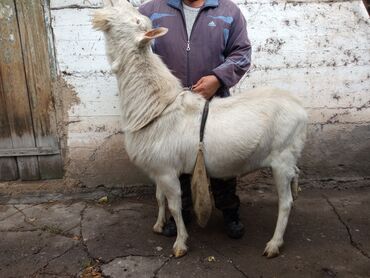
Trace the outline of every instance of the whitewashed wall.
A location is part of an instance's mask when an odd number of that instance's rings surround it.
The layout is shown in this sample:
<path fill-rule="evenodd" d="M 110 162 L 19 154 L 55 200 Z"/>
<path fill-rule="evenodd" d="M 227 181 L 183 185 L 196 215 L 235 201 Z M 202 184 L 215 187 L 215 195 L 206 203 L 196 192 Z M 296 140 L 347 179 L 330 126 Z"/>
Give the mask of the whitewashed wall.
<path fill-rule="evenodd" d="M 302 164 L 306 177 L 313 178 L 370 176 L 370 21 L 362 1 L 281 1 L 259 0 L 249 1 L 235 0 L 247 19 L 249 35 L 253 46 L 253 66 L 251 70 L 235 88 L 235 92 L 263 85 L 271 85 L 290 90 L 301 97 L 310 114 L 310 133 Z M 116 80 L 110 73 L 106 59 L 102 34 L 91 29 L 90 14 L 101 5 L 101 0 L 51 0 L 52 29 L 54 33 L 56 54 L 59 71 L 63 78 L 74 87 L 81 102 L 69 109 L 68 140 L 68 174 L 72 176 L 93 176 L 85 181 L 89 183 L 133 183 L 145 181 L 137 170 L 130 164 L 122 149 L 120 131 Z M 120 159 L 114 156 L 117 152 L 119 148 Z"/>

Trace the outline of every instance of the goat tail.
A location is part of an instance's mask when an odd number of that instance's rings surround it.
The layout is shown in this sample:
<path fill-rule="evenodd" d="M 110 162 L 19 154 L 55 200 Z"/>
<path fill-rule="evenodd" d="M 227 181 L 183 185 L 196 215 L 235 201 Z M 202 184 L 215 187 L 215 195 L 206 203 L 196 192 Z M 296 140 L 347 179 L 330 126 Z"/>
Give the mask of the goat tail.
<path fill-rule="evenodd" d="M 191 188 L 192 194 L 193 206 L 197 221 L 198 225 L 204 228 L 207 224 L 211 215 L 212 211 L 212 203 L 210 193 L 210 181 L 207 175 L 205 164 L 203 149 L 202 143 L 200 143 L 199 151 L 198 152 L 191 182 Z"/>
<path fill-rule="evenodd" d="M 295 174 L 291 182 L 291 189 L 293 200 L 296 200 L 298 198 L 298 194 L 301 190 L 298 183 L 298 179 L 300 171 L 298 167 L 295 166 Z"/>

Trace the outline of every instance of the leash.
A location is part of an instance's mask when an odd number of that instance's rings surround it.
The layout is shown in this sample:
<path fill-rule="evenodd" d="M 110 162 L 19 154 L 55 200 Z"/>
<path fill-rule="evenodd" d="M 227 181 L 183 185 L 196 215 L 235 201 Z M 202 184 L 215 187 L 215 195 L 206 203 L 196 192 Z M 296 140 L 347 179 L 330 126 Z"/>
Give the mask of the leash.
<path fill-rule="evenodd" d="M 202 114 L 201 124 L 200 131 L 200 148 L 203 149 L 203 143 L 204 135 L 205 125 L 207 120 L 209 109 L 209 103 L 212 98 L 205 102 Z M 188 90 L 192 92 L 193 86 L 189 86 L 191 87 L 184 87 L 185 90 Z"/>
<path fill-rule="evenodd" d="M 202 148 L 203 146 L 204 132 L 209 110 L 209 100 L 206 100 L 203 110 L 201 122 L 200 131 L 200 142 Z"/>

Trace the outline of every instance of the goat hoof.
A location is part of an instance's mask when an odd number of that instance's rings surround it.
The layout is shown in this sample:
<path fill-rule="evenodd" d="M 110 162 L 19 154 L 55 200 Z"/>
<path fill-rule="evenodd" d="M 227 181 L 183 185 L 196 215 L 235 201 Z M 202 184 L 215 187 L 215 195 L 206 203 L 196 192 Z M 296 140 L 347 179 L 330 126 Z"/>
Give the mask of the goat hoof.
<path fill-rule="evenodd" d="M 279 251 L 275 252 L 272 252 L 264 251 L 263 256 L 266 256 L 268 258 L 273 258 L 278 256 L 279 255 Z"/>
<path fill-rule="evenodd" d="M 187 254 L 187 250 L 185 249 L 175 249 L 174 248 L 173 253 L 175 257 L 175 258 L 179 258 L 185 256 Z"/>
<path fill-rule="evenodd" d="M 163 229 L 162 225 L 155 224 L 153 227 L 153 232 L 158 234 L 162 234 L 163 230 Z"/>
<path fill-rule="evenodd" d="M 266 256 L 268 258 L 273 258 L 279 255 L 279 249 L 278 245 L 274 244 L 270 242 L 268 243 L 267 243 L 266 247 L 263 253 L 263 256 Z"/>

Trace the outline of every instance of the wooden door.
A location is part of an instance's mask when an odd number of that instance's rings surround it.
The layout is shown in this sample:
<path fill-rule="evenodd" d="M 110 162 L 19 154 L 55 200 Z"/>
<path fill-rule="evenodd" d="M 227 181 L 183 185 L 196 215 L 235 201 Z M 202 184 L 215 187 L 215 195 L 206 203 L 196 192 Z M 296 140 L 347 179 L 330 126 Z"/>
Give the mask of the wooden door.
<path fill-rule="evenodd" d="M 367 10 L 369 15 L 370 15 L 370 0 L 363 0 L 365 6 Z"/>
<path fill-rule="evenodd" d="M 43 0 L 0 0 L 0 7 L 0 180 L 13 180 L 17 179 L 30 180 L 57 178 L 62 177 L 62 164 L 56 128 L 55 110 L 52 95 L 51 76 L 48 39 L 43 6 Z"/>

